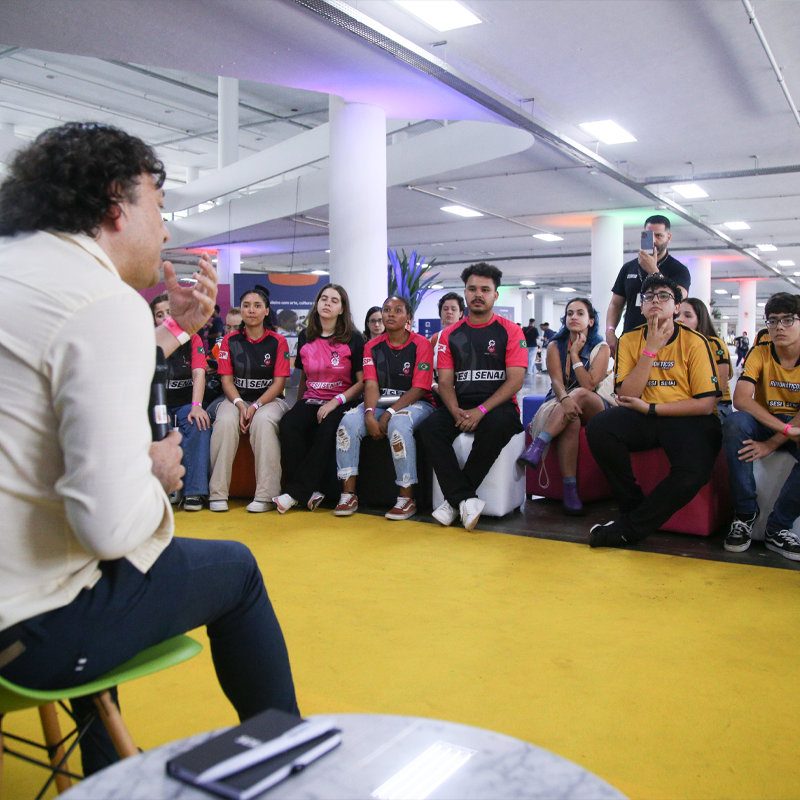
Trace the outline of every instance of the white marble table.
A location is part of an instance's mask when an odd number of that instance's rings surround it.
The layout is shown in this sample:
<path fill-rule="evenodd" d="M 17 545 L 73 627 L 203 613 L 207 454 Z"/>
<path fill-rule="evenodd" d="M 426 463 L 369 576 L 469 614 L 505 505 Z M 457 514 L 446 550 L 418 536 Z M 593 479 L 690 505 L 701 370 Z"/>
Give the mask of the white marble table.
<path fill-rule="evenodd" d="M 340 714 L 320 716 L 311 719 L 335 719 L 343 732 L 342 744 L 303 771 L 292 776 L 263 795 L 268 800 L 299 798 L 306 800 L 344 800 L 348 798 L 370 798 L 378 788 L 439 741 L 456 746 L 469 759 L 428 795 L 433 800 L 479 798 L 541 798 L 549 800 L 624 800 L 624 796 L 610 785 L 572 762 L 525 742 L 495 732 L 444 721 L 401 716 Z M 85 780 L 62 795 L 65 800 L 206 800 L 217 797 L 168 777 L 165 770 L 166 761 L 217 734 L 221 731 L 201 734 L 168 744 L 118 763 Z"/>

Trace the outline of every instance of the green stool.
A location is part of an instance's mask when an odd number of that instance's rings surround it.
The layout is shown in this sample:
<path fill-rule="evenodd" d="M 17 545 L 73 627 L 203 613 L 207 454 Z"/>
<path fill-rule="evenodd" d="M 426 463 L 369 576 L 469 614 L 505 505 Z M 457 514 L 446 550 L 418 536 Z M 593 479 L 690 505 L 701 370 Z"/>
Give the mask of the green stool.
<path fill-rule="evenodd" d="M 70 787 L 70 778 L 81 778 L 68 770 L 67 760 L 79 743 L 93 719 L 62 739 L 55 707 L 56 701 L 70 714 L 63 701 L 74 697 L 93 696 L 97 711 L 120 757 L 125 758 L 139 752 L 123 721 L 118 708 L 111 698 L 109 688 L 172 667 L 197 655 L 203 646 L 188 636 L 180 635 L 145 650 L 100 678 L 82 685 L 62 690 L 33 690 L 16 685 L 0 677 L 0 723 L 5 713 L 35 707 L 39 707 L 46 744 L 43 745 L 0 731 L 0 777 L 2 772 L 3 738 L 13 739 L 46 750 L 50 759 L 49 764 L 4 747 L 6 753 L 46 768 L 52 773 L 37 797 L 41 798 L 55 779 L 59 793 Z M 63 746 L 73 735 L 74 739 L 66 753 Z"/>

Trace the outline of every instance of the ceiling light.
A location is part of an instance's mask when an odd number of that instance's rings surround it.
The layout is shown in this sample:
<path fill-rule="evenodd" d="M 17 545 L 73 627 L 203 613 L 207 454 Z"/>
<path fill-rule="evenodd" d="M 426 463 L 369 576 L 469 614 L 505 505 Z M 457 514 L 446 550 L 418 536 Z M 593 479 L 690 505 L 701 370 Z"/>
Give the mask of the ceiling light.
<path fill-rule="evenodd" d="M 581 123 L 580 127 L 597 138 L 605 144 L 614 144 L 632 142 L 637 141 L 636 138 L 612 120 L 604 120 L 595 122 Z"/>
<path fill-rule="evenodd" d="M 724 316 L 723 314 L 722 319 L 726 320 L 729 319 L 729 316 L 725 315 Z"/>
<path fill-rule="evenodd" d="M 728 294 L 728 292 L 726 290 L 722 289 L 718 289 L 713 291 L 715 292 L 713 293 L 723 295 Z"/>
<path fill-rule="evenodd" d="M 757 306 L 760 307 L 765 307 L 766 303 L 764 302 L 760 303 L 757 303 Z"/>
<path fill-rule="evenodd" d="M 575 292 L 576 290 L 575 288 L 571 287 L 561 287 L 557 289 L 557 291 L 564 292 Z"/>
<path fill-rule="evenodd" d="M 778 266 L 783 267 L 790 267 L 795 266 L 795 262 L 792 260 L 781 260 L 777 261 Z"/>
<path fill-rule="evenodd" d="M 528 292 L 526 296 L 528 300 L 530 300 L 534 299 L 535 296 L 533 292 Z"/>
<path fill-rule="evenodd" d="M 725 227 L 731 230 L 742 230 L 751 229 L 748 223 L 741 221 L 735 221 L 733 222 L 727 222 L 723 223 Z"/>
<path fill-rule="evenodd" d="M 452 186 L 438 186 L 437 189 L 439 191 L 445 191 L 447 192 L 456 190 L 456 187 Z"/>
<path fill-rule="evenodd" d="M 455 0 L 396 0 L 397 3 L 434 28 L 439 31 L 446 31 L 473 25 L 479 24 L 483 21 L 471 11 Z"/>
<path fill-rule="evenodd" d="M 531 280 L 520 280 L 520 285 L 525 286 L 531 286 L 536 285 L 536 282 Z"/>
<path fill-rule="evenodd" d="M 737 300 L 741 297 L 738 294 L 736 295 L 731 295 L 731 299 Z"/>
<path fill-rule="evenodd" d="M 328 275 L 329 273 L 328 271 L 319 269 L 315 269 L 317 270 L 312 270 L 311 273 L 313 275 Z"/>
<path fill-rule="evenodd" d="M 330 249 L 326 249 L 325 252 L 329 254 L 331 252 Z"/>
<path fill-rule="evenodd" d="M 445 287 L 441 284 L 435 284 L 430 287 L 430 288 L 434 290 L 440 290 L 444 288 Z"/>
<path fill-rule="evenodd" d="M 441 207 L 441 210 L 464 217 L 480 217 L 484 215 L 481 212 L 458 205 Z"/>
<path fill-rule="evenodd" d="M 756 244 L 758 250 L 764 252 L 770 252 L 775 251 L 779 248 L 772 244 Z"/>
<path fill-rule="evenodd" d="M 546 233 L 532 235 L 534 236 L 532 237 L 548 242 L 563 241 L 563 237 L 554 234 Z"/>
<path fill-rule="evenodd" d="M 692 199 L 708 197 L 709 195 L 702 188 L 695 184 L 680 184 L 670 187 L 676 192 L 686 199 Z"/>

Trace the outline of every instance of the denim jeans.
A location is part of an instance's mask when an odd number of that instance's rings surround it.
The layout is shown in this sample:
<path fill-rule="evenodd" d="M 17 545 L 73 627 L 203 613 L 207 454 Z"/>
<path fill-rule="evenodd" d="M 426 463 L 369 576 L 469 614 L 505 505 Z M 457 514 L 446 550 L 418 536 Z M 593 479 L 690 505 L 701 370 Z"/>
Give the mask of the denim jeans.
<path fill-rule="evenodd" d="M 391 447 L 396 475 L 396 484 L 401 487 L 408 487 L 418 483 L 414 429 L 435 410 L 432 405 L 425 401 L 417 401 L 395 414 L 388 424 L 387 436 Z M 337 475 L 342 481 L 358 474 L 358 467 L 361 441 L 367 433 L 364 407 L 364 403 L 349 411 L 343 416 L 337 431 L 336 445 Z M 377 421 L 388 410 L 383 408 L 375 408 L 374 415 Z"/>
<path fill-rule="evenodd" d="M 197 421 L 190 422 L 188 416 L 193 407 L 189 404 L 184 406 L 169 408 L 168 413 L 174 422 L 174 426 L 182 435 L 181 447 L 183 451 L 182 463 L 186 471 L 184 478 L 183 496 L 207 496 L 209 492 L 209 478 L 211 427 L 204 430 L 199 429 Z"/>
<path fill-rule="evenodd" d="M 740 461 L 738 451 L 743 448 L 744 440 L 764 441 L 772 437 L 776 432 L 757 421 L 753 416 L 746 412 L 736 411 L 725 420 L 723 426 L 723 445 L 728 463 L 731 500 L 735 512 L 744 516 L 751 516 L 759 511 L 756 496 L 756 488 L 752 462 Z M 785 482 L 767 522 L 767 531 L 791 530 L 795 520 L 800 516 L 800 463 L 794 465 Z M 793 456 L 796 460 L 800 460 L 800 449 L 789 442 L 783 448 Z M 775 417 L 789 423 L 793 416 L 780 414 Z"/>
<path fill-rule="evenodd" d="M 26 650 L 0 670 L 2 677 L 32 689 L 59 689 L 83 684 L 103 675 L 149 647 L 200 626 L 207 626 L 212 657 L 220 686 L 242 721 L 270 707 L 298 714 L 287 648 L 255 559 L 247 547 L 237 542 L 174 538 L 145 575 L 125 559 L 99 563 L 103 575 L 93 588 L 82 590 L 71 604 L 39 615 L 0 632 L 0 651 L 20 640 Z M 89 774 L 118 759 L 102 724 L 95 720 L 93 735 L 81 745 L 85 775 Z M 77 698 L 70 702 L 78 717 L 93 705 L 91 698 Z M 168 697 L 152 698 L 153 710 L 169 703 Z"/>

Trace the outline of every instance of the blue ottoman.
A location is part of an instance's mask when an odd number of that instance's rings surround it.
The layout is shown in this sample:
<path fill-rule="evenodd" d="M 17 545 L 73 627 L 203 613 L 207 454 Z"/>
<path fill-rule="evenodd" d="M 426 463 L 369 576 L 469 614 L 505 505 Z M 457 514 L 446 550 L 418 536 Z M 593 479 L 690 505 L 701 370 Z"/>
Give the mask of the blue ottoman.
<path fill-rule="evenodd" d="M 522 422 L 527 430 L 529 424 L 533 419 L 540 406 L 544 403 L 547 394 L 529 394 L 522 399 Z"/>

